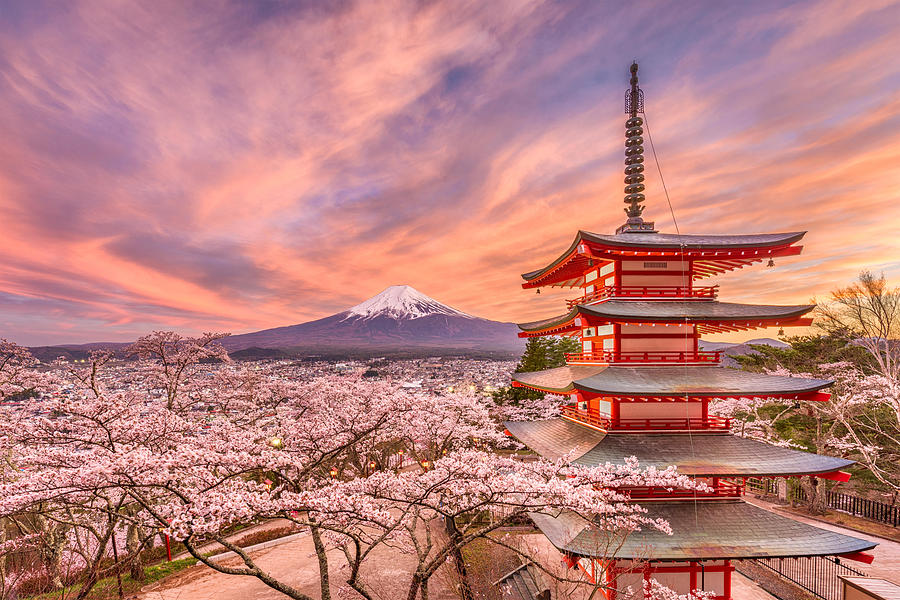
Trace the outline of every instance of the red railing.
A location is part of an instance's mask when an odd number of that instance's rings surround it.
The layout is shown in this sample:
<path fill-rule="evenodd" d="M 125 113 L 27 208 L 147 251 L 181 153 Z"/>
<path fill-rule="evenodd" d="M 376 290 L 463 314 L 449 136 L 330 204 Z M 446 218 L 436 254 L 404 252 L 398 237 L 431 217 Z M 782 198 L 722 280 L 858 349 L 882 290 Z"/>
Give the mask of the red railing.
<path fill-rule="evenodd" d="M 681 352 L 675 351 L 618 352 L 603 350 L 575 353 L 565 353 L 567 363 L 590 362 L 600 362 L 613 364 L 634 363 L 638 364 L 659 363 L 719 363 L 721 351 L 685 351 Z"/>
<path fill-rule="evenodd" d="M 576 405 L 563 405 L 560 410 L 563 417 L 578 421 L 607 431 L 611 429 L 612 422 L 609 418 L 587 410 L 578 409 Z"/>
<path fill-rule="evenodd" d="M 713 286 L 621 286 L 604 286 L 575 299 L 567 300 L 569 310 L 578 304 L 582 304 L 614 298 L 635 298 L 666 299 L 672 298 L 681 299 L 716 299 L 718 285 Z"/>
<path fill-rule="evenodd" d="M 680 498 L 703 497 L 729 497 L 742 496 L 744 488 L 743 483 L 731 481 L 719 481 L 717 485 L 711 487 L 712 489 L 705 491 L 686 489 L 673 489 L 669 490 L 665 488 L 651 487 L 638 487 L 622 490 L 633 499 L 657 499 Z"/>
<path fill-rule="evenodd" d="M 731 428 L 731 419 L 715 416 L 710 416 L 706 418 L 688 418 L 672 419 L 660 418 L 638 419 L 620 419 L 612 424 L 614 430 L 630 431 L 664 429 L 694 430 L 721 429 L 726 430 Z"/>
<path fill-rule="evenodd" d="M 731 426 L 731 419 L 711 415 L 706 418 L 674 418 L 618 419 L 614 421 L 610 418 L 585 409 L 580 409 L 575 405 L 566 405 L 561 407 L 561 413 L 563 417 L 608 431 L 637 431 L 660 430 L 729 430 Z"/>

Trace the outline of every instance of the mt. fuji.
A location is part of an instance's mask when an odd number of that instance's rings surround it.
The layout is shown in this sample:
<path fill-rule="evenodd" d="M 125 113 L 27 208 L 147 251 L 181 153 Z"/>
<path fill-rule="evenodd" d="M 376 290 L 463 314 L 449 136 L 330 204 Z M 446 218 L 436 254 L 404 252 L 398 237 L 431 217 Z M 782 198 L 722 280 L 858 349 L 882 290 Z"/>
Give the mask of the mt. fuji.
<path fill-rule="evenodd" d="M 439 314 L 464 317 L 471 319 L 477 318 L 440 303 L 408 285 L 396 285 L 387 288 L 377 295 L 349 309 L 347 319 L 358 317 L 369 319 L 381 316 L 386 316 L 398 319 L 415 319 L 431 315 Z"/>
<path fill-rule="evenodd" d="M 525 342 L 516 336 L 518 330 L 514 324 L 493 321 L 473 316 L 446 305 L 406 285 L 390 286 L 377 295 L 342 312 L 314 321 L 229 337 L 222 341 L 229 351 L 256 349 L 276 349 L 323 353 L 368 353 L 408 351 L 419 354 L 429 351 L 456 351 L 516 353 L 523 349 Z"/>

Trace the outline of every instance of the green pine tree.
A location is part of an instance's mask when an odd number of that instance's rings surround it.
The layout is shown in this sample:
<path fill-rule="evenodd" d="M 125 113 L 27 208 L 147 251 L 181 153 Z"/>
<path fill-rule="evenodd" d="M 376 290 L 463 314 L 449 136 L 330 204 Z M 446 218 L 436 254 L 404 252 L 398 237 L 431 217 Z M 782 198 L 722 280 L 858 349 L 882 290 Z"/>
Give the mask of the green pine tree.
<path fill-rule="evenodd" d="M 566 365 L 565 354 L 577 352 L 581 350 L 578 338 L 548 336 L 529 338 L 524 352 L 514 372 L 525 372 L 540 371 Z M 516 405 L 524 399 L 536 399 L 542 397 L 545 393 L 526 388 L 507 386 L 493 393 L 493 399 L 499 404 L 511 404 Z"/>

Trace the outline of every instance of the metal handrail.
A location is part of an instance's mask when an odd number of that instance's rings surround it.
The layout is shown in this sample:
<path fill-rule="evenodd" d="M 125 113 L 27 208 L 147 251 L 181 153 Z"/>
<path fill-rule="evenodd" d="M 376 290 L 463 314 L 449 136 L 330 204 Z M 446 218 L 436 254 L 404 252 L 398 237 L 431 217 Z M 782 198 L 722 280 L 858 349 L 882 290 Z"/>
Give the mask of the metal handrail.
<path fill-rule="evenodd" d="M 569 310 L 576 305 L 613 298 L 664 298 L 687 299 L 716 299 L 719 285 L 713 286 L 607 286 L 601 287 L 578 298 L 566 301 Z"/>

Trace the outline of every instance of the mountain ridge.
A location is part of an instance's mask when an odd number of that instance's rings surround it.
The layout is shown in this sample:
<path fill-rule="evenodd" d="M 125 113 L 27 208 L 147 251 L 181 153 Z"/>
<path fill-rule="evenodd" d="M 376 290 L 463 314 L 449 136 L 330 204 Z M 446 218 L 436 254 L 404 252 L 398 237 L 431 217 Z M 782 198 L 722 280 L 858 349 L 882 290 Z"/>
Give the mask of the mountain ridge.
<path fill-rule="evenodd" d="M 494 321 L 471 315 L 442 303 L 408 285 L 394 285 L 347 309 L 316 320 L 230 336 L 222 340 L 223 346 L 237 358 L 271 358 L 295 355 L 315 355 L 322 356 L 396 354 L 418 355 L 427 354 L 465 354 L 518 356 L 524 350 L 524 341 L 517 336 L 518 328 L 514 323 Z M 91 350 L 100 348 L 118 351 L 129 344 L 124 342 L 94 343 L 35 347 L 31 349 L 36 357 L 46 362 L 62 356 L 71 360 L 87 358 Z M 750 344 L 762 344 L 785 347 L 784 342 L 768 338 L 761 338 L 738 343 L 700 341 L 701 350 L 721 350 L 726 356 L 753 352 Z M 734 363 L 734 359 L 726 358 L 725 363 Z"/>
<path fill-rule="evenodd" d="M 395 285 L 348 309 L 313 321 L 231 336 L 221 341 L 228 351 L 253 348 L 328 351 L 344 350 L 353 351 L 420 351 L 424 349 L 511 353 L 522 352 L 525 343 L 517 336 L 518 328 L 512 323 L 493 321 L 468 314 L 440 302 L 407 285 Z"/>

